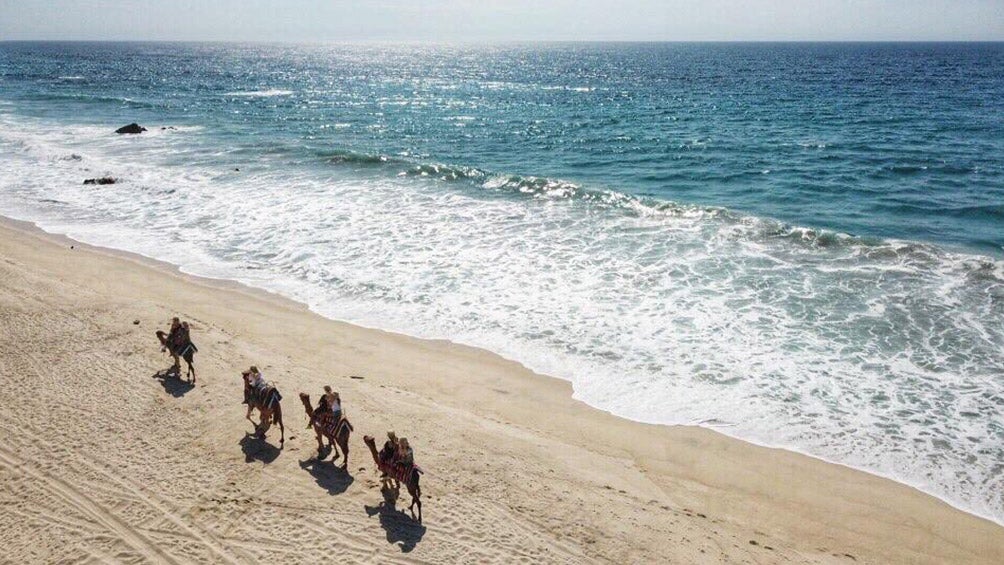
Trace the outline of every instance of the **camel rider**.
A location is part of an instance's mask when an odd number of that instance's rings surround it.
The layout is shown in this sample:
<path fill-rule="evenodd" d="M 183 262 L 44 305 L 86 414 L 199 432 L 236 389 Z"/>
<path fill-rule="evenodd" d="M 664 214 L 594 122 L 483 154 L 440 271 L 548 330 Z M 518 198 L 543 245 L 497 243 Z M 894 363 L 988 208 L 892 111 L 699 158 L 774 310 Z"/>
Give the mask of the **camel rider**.
<path fill-rule="evenodd" d="M 169 352 L 173 359 L 176 367 L 181 365 L 178 356 L 179 349 L 177 346 L 179 335 L 182 330 L 182 325 L 178 317 L 172 318 L 170 330 L 166 333 L 161 330 L 157 330 L 156 334 L 162 346 L 162 352 Z"/>
<path fill-rule="evenodd" d="M 178 333 L 182 327 L 179 317 L 173 317 L 171 323 L 169 331 L 165 334 L 165 332 L 161 331 L 156 332 L 162 344 L 162 352 L 167 351 L 173 346 L 177 338 Z"/>
<path fill-rule="evenodd" d="M 388 468 L 394 461 L 398 447 L 398 439 L 394 431 L 387 431 L 387 440 L 384 445 L 379 454 L 379 457 L 381 468 Z M 388 473 L 384 472 L 381 476 L 386 477 Z"/>
<path fill-rule="evenodd" d="M 337 393 L 333 393 L 331 387 L 327 385 L 323 387 L 324 392 L 319 399 L 317 407 L 312 415 L 308 424 L 308 429 L 314 425 L 318 418 L 321 418 L 323 414 L 329 413 L 333 412 L 332 407 L 337 397 Z M 340 402 L 339 405 L 339 414 L 340 416 Z"/>
<path fill-rule="evenodd" d="M 249 370 L 249 377 L 248 382 L 251 395 L 251 399 L 246 399 L 245 403 L 253 402 L 257 402 L 268 385 L 263 376 L 256 366 L 251 366 Z"/>
<path fill-rule="evenodd" d="M 333 421 L 336 423 L 340 421 L 342 417 L 342 408 L 339 392 L 333 392 L 329 386 L 325 386 L 325 395 L 329 408 L 333 415 Z"/>
<path fill-rule="evenodd" d="M 315 421 L 325 413 L 331 413 L 331 422 L 336 423 L 341 419 L 341 398 L 338 393 L 331 390 L 331 386 L 324 384 L 324 392 L 317 401 L 317 407 L 306 426 L 308 430 L 313 426 Z"/>
<path fill-rule="evenodd" d="M 190 328 L 187 321 L 181 323 L 174 337 L 174 351 L 180 355 L 183 350 L 190 342 Z"/>
<path fill-rule="evenodd" d="M 179 344 L 176 350 L 179 357 L 184 358 L 189 363 L 194 383 L 194 368 L 192 364 L 194 353 L 199 351 L 191 339 L 191 329 L 188 322 L 186 321 L 181 323 L 181 328 L 178 333 L 177 343 Z"/>
<path fill-rule="evenodd" d="M 398 447 L 396 455 L 395 467 L 399 476 L 406 478 L 414 464 L 414 454 L 406 438 L 400 438 L 398 442 Z"/>

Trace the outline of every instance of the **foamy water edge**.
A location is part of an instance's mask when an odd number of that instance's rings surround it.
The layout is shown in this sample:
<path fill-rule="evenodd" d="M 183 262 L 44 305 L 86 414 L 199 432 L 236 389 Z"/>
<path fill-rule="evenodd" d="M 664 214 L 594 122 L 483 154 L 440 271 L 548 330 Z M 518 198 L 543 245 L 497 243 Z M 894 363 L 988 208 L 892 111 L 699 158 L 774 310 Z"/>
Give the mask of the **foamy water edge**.
<path fill-rule="evenodd" d="M 573 391 L 572 398 L 589 406 L 625 420 L 648 425 L 671 426 L 688 426 L 708 429 L 735 440 L 765 448 L 786 451 L 902 484 L 940 501 L 955 509 L 1004 527 L 1004 519 L 976 510 L 913 482 L 879 471 L 834 460 L 802 449 L 797 446 L 774 443 L 745 437 L 727 432 L 729 426 L 718 426 L 702 422 L 668 422 L 633 418 L 595 404 L 591 404 L 576 393 L 574 379 L 543 368 L 529 360 L 491 349 L 481 344 L 456 339 L 452 337 L 412 332 L 399 328 L 369 323 L 363 320 L 341 318 L 316 307 L 313 303 L 283 292 L 276 287 L 263 284 L 248 278 L 210 273 L 127 247 L 104 241 L 98 241 L 68 230 L 62 230 L 28 217 L 22 217 L 5 210 L 2 216 L 8 219 L 27 223 L 43 233 L 53 236 L 61 236 L 77 242 L 115 254 L 134 255 L 146 260 L 171 266 L 184 275 L 206 280 L 212 284 L 222 282 L 235 283 L 252 290 L 261 291 L 304 306 L 312 313 L 326 319 L 366 329 L 381 331 L 423 340 L 444 341 L 453 344 L 483 350 L 520 365 L 541 376 L 559 379 L 570 383 Z"/>

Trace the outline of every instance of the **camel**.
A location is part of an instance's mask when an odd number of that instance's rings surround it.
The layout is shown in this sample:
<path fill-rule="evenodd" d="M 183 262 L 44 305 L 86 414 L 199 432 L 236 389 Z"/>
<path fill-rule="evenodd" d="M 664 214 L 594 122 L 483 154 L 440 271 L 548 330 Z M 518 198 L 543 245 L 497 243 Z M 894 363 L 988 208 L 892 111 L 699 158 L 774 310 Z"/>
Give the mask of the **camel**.
<path fill-rule="evenodd" d="M 255 425 L 255 435 L 260 439 L 264 439 L 267 432 L 272 424 L 278 424 L 281 432 L 280 446 L 284 445 L 284 428 L 282 419 L 281 400 L 281 395 L 274 386 L 269 385 L 258 398 L 251 400 L 252 396 L 259 396 L 251 394 L 249 380 L 251 372 L 243 372 L 242 376 L 244 387 L 245 397 L 249 399 L 246 419 Z M 253 409 L 259 409 L 260 423 L 255 423 L 250 417 Z"/>
<path fill-rule="evenodd" d="M 371 452 L 373 458 L 378 470 L 386 475 L 385 482 L 398 482 L 397 486 L 394 490 L 399 490 L 400 482 L 404 482 L 408 492 L 412 498 L 411 504 L 409 508 L 413 518 L 415 518 L 414 508 L 417 503 L 418 509 L 417 519 L 418 523 L 422 523 L 422 508 L 421 497 L 420 478 L 422 471 L 417 465 L 413 465 L 408 473 L 408 477 L 398 477 L 398 471 L 393 464 L 385 463 L 381 461 L 376 445 L 375 440 L 372 436 L 365 435 L 363 440 Z"/>
<path fill-rule="evenodd" d="M 318 460 L 325 459 L 322 435 L 328 439 L 328 449 L 335 447 L 333 461 L 339 458 L 338 447 L 345 458 L 341 467 L 344 471 L 348 467 L 349 439 L 350 435 L 354 428 L 344 416 L 341 422 L 332 422 L 332 413 L 322 413 L 314 422 L 313 426 L 318 442 Z M 308 417 L 314 419 L 314 412 L 309 395 L 301 392 L 299 395 Z"/>
<path fill-rule="evenodd" d="M 188 338 L 189 327 L 187 322 L 179 322 L 177 317 L 172 320 L 172 328 L 170 333 L 158 330 L 156 335 L 162 347 L 162 351 L 168 351 L 174 362 L 171 370 L 180 380 L 180 359 L 185 359 L 187 366 L 186 377 L 192 385 L 196 382 L 196 375 L 194 367 L 194 355 L 198 350 L 194 343 Z M 184 345 L 178 345 L 179 338 Z M 177 337 L 181 331 L 181 338 Z"/>

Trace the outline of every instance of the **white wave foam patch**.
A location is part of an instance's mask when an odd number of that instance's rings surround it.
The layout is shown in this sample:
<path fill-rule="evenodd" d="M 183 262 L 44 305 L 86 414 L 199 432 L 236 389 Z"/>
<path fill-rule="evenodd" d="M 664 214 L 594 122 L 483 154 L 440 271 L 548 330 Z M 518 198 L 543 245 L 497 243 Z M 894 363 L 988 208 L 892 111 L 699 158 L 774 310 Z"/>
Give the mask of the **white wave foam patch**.
<path fill-rule="evenodd" d="M 285 96 L 292 95 L 293 91 L 289 90 L 273 89 L 265 89 L 267 90 L 247 91 L 242 91 L 228 92 L 224 94 L 225 96 L 240 97 L 266 97 Z"/>
<path fill-rule="evenodd" d="M 1003 517 L 1004 433 L 998 419 L 1004 404 L 1001 351 L 1004 284 L 1002 263 L 904 242 L 868 246 L 840 237 L 823 238 L 809 230 L 779 230 L 776 223 L 691 207 L 664 214 L 634 203 L 630 208 L 564 198 L 536 199 L 490 190 L 478 195 L 453 184 L 407 178 L 345 181 L 319 169 L 287 168 L 259 174 L 228 175 L 184 164 L 210 140 L 167 135 L 132 144 L 95 133 L 92 138 L 20 126 L 25 139 L 10 142 L 6 127 L 0 143 L 32 146 L 2 154 L 3 209 L 94 243 L 136 251 L 183 266 L 187 272 L 234 279 L 288 295 L 323 314 L 365 325 L 481 346 L 573 382 L 576 397 L 621 416 L 652 423 L 715 423 L 720 430 L 751 441 L 794 449 L 896 478 L 985 516 Z M 123 184 L 83 190 L 79 183 L 81 165 L 126 178 Z M 48 153 L 83 152 L 86 164 L 41 159 Z"/>

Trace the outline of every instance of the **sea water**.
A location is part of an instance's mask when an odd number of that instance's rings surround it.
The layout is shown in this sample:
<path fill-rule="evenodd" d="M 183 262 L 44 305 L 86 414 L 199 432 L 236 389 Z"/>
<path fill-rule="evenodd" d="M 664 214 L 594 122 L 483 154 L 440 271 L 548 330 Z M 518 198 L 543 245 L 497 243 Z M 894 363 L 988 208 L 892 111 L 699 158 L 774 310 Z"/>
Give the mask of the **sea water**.
<path fill-rule="evenodd" d="M 311 45 L 0 43 L 0 212 L 83 241 L 133 251 L 177 264 L 187 272 L 242 281 L 304 302 L 322 315 L 370 326 L 480 346 L 572 382 L 576 398 L 626 418 L 651 423 L 704 425 L 757 443 L 785 447 L 895 478 L 978 514 L 1004 521 L 1004 44 L 665 44 Z M 115 135 L 113 130 L 134 120 L 150 129 L 139 136 Z M 119 178 L 115 185 L 84 186 L 84 178 Z"/>

